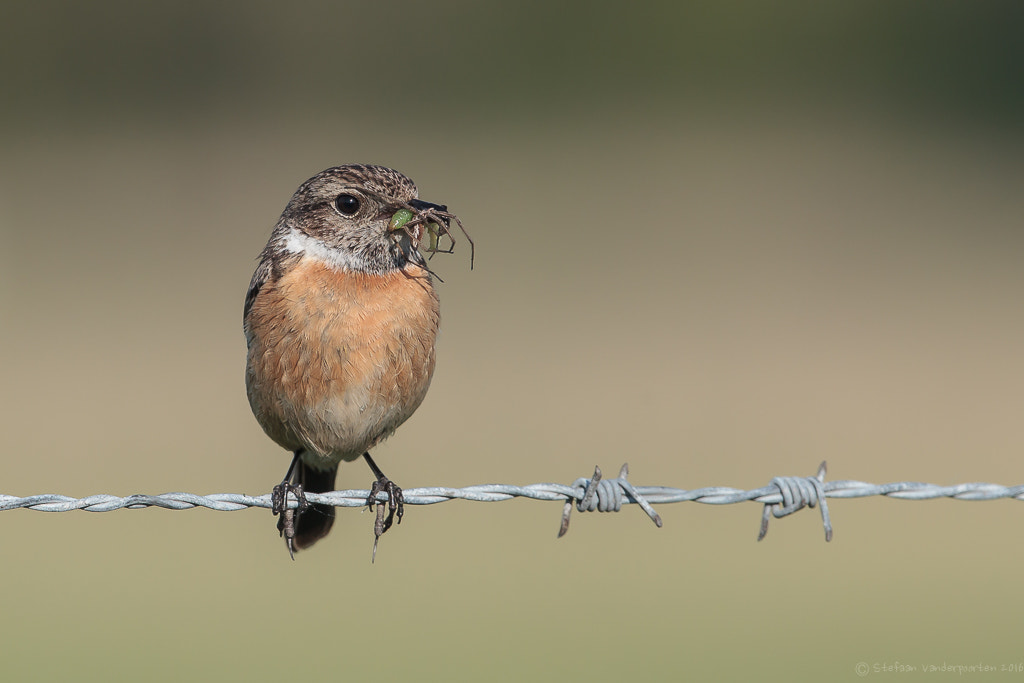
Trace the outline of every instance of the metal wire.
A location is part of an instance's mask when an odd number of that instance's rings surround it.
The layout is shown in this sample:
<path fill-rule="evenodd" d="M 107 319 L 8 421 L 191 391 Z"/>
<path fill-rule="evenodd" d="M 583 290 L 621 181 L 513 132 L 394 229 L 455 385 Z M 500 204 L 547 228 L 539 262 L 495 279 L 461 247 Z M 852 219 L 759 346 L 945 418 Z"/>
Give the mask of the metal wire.
<path fill-rule="evenodd" d="M 1004 499 L 1024 500 L 1024 485 L 1009 487 L 988 483 L 967 483 L 945 486 L 919 482 L 901 482 L 874 484 L 852 480 L 824 482 L 826 464 L 822 463 L 814 477 L 777 477 L 767 486 L 749 491 L 719 486 L 690 490 L 659 486 L 635 486 L 626 480 L 629 468 L 624 465 L 617 479 L 602 479 L 599 467 L 590 479 L 578 479 L 570 486 L 551 483 L 541 483 L 524 486 L 492 484 L 460 488 L 432 487 L 404 489 L 404 502 L 408 505 L 429 505 L 457 499 L 481 502 L 497 502 L 519 497 L 537 500 L 565 502 L 559 537 L 566 532 L 573 502 L 578 511 L 618 511 L 623 504 L 637 503 L 660 528 L 661 520 L 651 505 L 690 502 L 717 505 L 752 502 L 764 505 L 759 541 L 766 534 L 769 516 L 784 517 L 806 507 L 820 506 L 827 540 L 831 540 L 832 532 L 826 499 L 880 496 L 905 500 L 922 500 L 940 498 L 977 501 Z M 233 511 L 254 507 L 271 509 L 271 494 L 252 495 L 225 493 L 204 496 L 190 493 L 167 493 L 160 495 L 133 495 L 122 497 L 101 494 L 80 498 L 49 494 L 20 497 L 0 494 L 0 511 L 22 509 L 50 512 L 81 510 L 96 512 L 153 507 L 175 510 L 202 508 L 219 511 Z M 308 502 L 339 507 L 364 507 L 369 494 L 368 490 L 345 490 L 321 494 L 305 493 Z M 297 508 L 297 501 L 289 496 L 287 508 Z M 382 492 L 376 498 L 378 502 L 388 502 L 387 494 Z"/>

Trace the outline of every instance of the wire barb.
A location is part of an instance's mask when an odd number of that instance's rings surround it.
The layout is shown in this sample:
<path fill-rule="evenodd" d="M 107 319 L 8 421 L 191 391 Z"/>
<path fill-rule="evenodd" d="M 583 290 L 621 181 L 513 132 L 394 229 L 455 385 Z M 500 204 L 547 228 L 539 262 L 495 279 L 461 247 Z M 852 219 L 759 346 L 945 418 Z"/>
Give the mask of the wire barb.
<path fill-rule="evenodd" d="M 803 478 L 795 477 L 775 477 L 770 484 L 777 488 L 782 498 L 780 503 L 764 503 L 761 526 L 757 539 L 759 543 L 767 534 L 770 517 L 780 518 L 794 513 L 806 507 L 813 508 L 820 504 L 826 543 L 831 541 L 833 532 L 823 484 L 827 469 L 827 461 L 820 463 L 816 476 Z"/>
<path fill-rule="evenodd" d="M 662 527 L 662 520 L 652 507 L 628 480 L 628 463 L 623 463 L 618 478 L 609 480 L 603 479 L 600 467 L 596 465 L 593 477 L 588 480 L 584 478 L 577 479 L 572 485 L 573 491 L 583 490 L 582 495 L 567 498 L 564 505 L 558 537 L 564 536 L 568 531 L 573 500 L 576 499 L 576 508 L 581 512 L 591 512 L 596 510 L 600 512 L 619 511 L 624 501 L 624 494 L 628 495 L 632 501 L 640 505 L 658 528 Z"/>

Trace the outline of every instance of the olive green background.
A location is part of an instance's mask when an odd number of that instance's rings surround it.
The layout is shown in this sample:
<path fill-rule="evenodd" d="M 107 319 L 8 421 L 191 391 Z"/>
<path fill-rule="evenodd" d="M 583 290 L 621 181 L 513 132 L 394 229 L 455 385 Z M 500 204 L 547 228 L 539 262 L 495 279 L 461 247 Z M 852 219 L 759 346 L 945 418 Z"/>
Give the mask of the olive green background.
<path fill-rule="evenodd" d="M 758 487 L 779 475 L 809 475 L 827 458 L 833 480 L 1024 483 L 1024 118 L 1021 13 L 1012 3 L 583 3 L 268 3 L 14 3 L 0 8 L 0 364 L 1 494 L 266 493 L 283 476 L 289 458 L 259 430 L 244 399 L 241 306 L 256 255 L 295 187 L 326 166 L 349 162 L 385 163 L 413 177 L 425 199 L 450 205 L 478 244 L 471 273 L 466 242 L 436 259 L 444 315 L 437 374 L 422 409 L 376 452 L 378 463 L 403 487 L 574 481 L 599 463 L 610 476 L 627 460 L 637 485 Z M 765 542 L 755 543 L 760 506 L 660 505 L 665 527 L 657 529 L 633 506 L 616 515 L 575 515 L 569 536 L 556 540 L 560 504 L 526 501 L 411 507 L 370 564 L 372 516 L 344 509 L 329 539 L 290 562 L 267 510 L 0 513 L 0 666 L 4 680 L 366 680 L 378 676 L 432 680 L 855 680 L 861 662 L 871 678 L 922 679 L 924 666 L 987 664 L 998 670 L 961 678 L 1019 680 L 1020 642 L 1024 509 L 1019 502 L 898 501 L 874 498 L 831 503 L 836 538 L 825 545 L 816 509 L 774 522 Z M 340 488 L 366 488 L 371 473 L 359 463 L 342 468 Z M 880 671 L 898 663 L 917 672 Z"/>

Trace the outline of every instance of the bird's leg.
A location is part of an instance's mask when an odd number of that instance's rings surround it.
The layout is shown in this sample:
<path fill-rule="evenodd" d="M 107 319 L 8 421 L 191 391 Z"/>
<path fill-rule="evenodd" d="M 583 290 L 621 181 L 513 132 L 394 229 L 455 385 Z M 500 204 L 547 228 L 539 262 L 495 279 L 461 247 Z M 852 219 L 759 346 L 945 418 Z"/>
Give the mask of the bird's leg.
<path fill-rule="evenodd" d="M 404 499 L 402 489 L 386 477 L 367 451 L 363 456 L 376 477 L 376 479 L 371 486 L 366 502 L 367 507 L 372 511 L 376 502 L 377 494 L 385 491 L 388 495 L 387 513 L 386 517 L 384 504 L 378 505 L 374 529 L 375 538 L 373 552 L 374 559 L 379 539 L 392 525 L 397 514 L 397 521 L 400 525 L 404 512 Z"/>
<path fill-rule="evenodd" d="M 272 513 L 278 517 L 277 528 L 286 541 L 290 556 L 294 559 L 295 516 L 297 512 L 307 509 L 310 505 L 306 498 L 301 484 L 293 484 L 292 479 L 300 460 L 302 449 L 296 451 L 284 478 L 281 483 L 272 489 Z M 294 494 L 298 502 L 298 508 L 293 509 L 287 507 L 288 493 Z"/>

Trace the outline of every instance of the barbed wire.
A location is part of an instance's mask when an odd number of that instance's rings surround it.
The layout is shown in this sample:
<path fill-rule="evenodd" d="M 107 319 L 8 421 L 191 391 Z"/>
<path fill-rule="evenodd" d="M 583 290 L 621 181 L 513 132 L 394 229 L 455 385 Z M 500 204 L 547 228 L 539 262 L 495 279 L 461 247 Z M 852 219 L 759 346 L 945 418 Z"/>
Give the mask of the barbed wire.
<path fill-rule="evenodd" d="M 429 505 L 454 500 L 496 502 L 518 498 L 564 502 L 559 537 L 567 533 L 572 507 L 580 511 L 618 512 L 624 504 L 638 504 L 659 528 L 663 522 L 651 505 L 686 502 L 720 505 L 753 502 L 764 505 L 758 541 L 765 537 L 770 517 L 782 518 L 806 507 L 820 507 L 827 542 L 833 537 L 827 499 L 882 496 L 904 500 L 923 500 L 941 498 L 976 501 L 1007 499 L 1024 500 L 1024 485 L 1009 487 L 988 483 L 967 483 L 945 486 L 920 482 L 900 482 L 876 484 L 853 480 L 825 481 L 826 465 L 824 461 L 813 477 L 776 477 L 765 487 L 749 490 L 726 487 L 708 487 L 690 490 L 661 486 L 635 486 L 627 480 L 629 465 L 623 465 L 617 478 L 604 480 L 599 466 L 590 478 L 579 478 L 571 485 L 541 483 L 522 486 L 498 484 L 477 485 L 461 488 L 429 487 L 404 489 L 404 503 L 408 505 Z M 0 494 L 0 511 L 26 509 L 47 512 L 65 512 L 76 510 L 95 512 L 156 507 L 173 510 L 200 508 L 226 512 L 250 508 L 272 508 L 272 494 L 255 495 L 225 493 L 205 495 L 176 492 L 157 495 L 136 494 L 123 497 L 102 494 L 76 498 L 55 494 L 44 494 L 22 497 Z M 309 503 L 341 507 L 364 507 L 369 494 L 368 490 L 343 490 L 320 494 L 305 493 Z M 285 507 L 293 510 L 300 503 L 290 494 Z M 376 502 L 388 502 L 388 493 L 380 492 Z"/>

